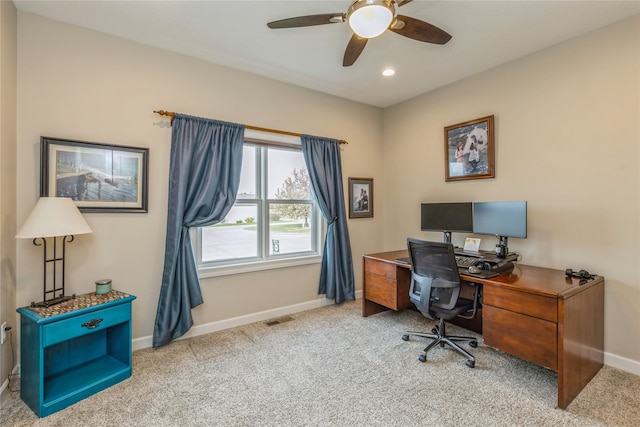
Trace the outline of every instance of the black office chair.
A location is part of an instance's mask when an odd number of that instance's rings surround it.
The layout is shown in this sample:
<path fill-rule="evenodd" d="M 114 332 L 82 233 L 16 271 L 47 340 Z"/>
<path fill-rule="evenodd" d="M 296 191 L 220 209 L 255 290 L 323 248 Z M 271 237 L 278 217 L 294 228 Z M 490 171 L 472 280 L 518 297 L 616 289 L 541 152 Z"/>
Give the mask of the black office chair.
<path fill-rule="evenodd" d="M 475 317 L 477 311 L 479 291 L 479 286 L 475 285 L 474 300 L 459 297 L 460 289 L 460 279 L 454 253 L 453 245 L 449 243 L 425 241 L 409 238 L 407 240 L 412 277 L 410 289 L 410 299 L 424 316 L 434 320 L 439 320 L 439 326 L 432 329 L 431 333 L 413 331 L 409 331 L 403 336 L 403 340 L 408 341 L 411 335 L 434 339 L 419 357 L 420 362 L 425 362 L 427 353 L 439 343 L 443 348 L 446 344 L 468 358 L 466 364 L 471 368 L 475 367 L 475 357 L 461 347 L 456 343 L 468 341 L 471 347 L 477 348 L 477 339 L 473 337 L 446 335 L 445 328 L 445 321 L 458 317 L 469 319 Z"/>

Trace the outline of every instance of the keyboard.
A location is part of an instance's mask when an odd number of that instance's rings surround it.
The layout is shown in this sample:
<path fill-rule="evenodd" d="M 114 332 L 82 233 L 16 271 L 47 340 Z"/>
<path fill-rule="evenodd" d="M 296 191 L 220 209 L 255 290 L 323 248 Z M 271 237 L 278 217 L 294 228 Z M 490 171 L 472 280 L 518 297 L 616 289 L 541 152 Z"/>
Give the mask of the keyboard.
<path fill-rule="evenodd" d="M 470 256 L 458 255 L 455 256 L 457 266 L 461 269 L 465 268 L 467 269 L 472 265 L 476 264 L 479 260 L 479 258 Z"/>
<path fill-rule="evenodd" d="M 464 256 L 468 257 L 481 258 L 485 256 L 488 252 L 486 251 L 471 251 L 457 250 L 458 249 L 454 250 L 454 254 L 457 256 Z"/>
<path fill-rule="evenodd" d="M 498 276 L 500 274 L 494 271 L 486 270 L 482 270 L 477 273 L 470 273 L 468 270 L 469 266 L 473 265 L 479 261 L 479 258 L 474 256 L 465 256 L 455 255 L 456 261 L 459 270 L 459 274 L 468 276 L 473 277 L 482 278 L 486 279 Z M 395 261 L 401 263 L 406 264 L 410 264 L 410 257 L 396 258 Z"/>

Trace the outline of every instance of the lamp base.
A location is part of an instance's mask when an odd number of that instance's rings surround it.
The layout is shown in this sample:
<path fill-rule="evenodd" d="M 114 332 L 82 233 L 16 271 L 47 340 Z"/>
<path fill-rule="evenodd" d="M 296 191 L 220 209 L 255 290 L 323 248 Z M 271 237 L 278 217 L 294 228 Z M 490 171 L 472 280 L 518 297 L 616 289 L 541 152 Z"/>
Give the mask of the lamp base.
<path fill-rule="evenodd" d="M 43 307 L 47 308 L 54 305 L 70 300 L 75 298 L 75 294 L 72 296 L 62 296 L 48 300 L 39 302 L 38 303 L 34 302 L 31 302 L 31 307 Z"/>

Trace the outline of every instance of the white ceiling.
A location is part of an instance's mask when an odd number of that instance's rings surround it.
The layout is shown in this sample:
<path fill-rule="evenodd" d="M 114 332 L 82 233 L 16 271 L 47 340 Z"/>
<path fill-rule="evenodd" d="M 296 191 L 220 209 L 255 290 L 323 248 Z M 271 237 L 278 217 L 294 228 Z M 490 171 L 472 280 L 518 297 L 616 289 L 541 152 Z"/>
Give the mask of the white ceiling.
<path fill-rule="evenodd" d="M 255 1 L 55 1 L 13 0 L 19 10 L 106 33 L 278 80 L 380 107 L 386 107 L 520 57 L 639 13 L 640 1 L 450 1 L 414 1 L 398 9 L 398 13 L 426 21 L 443 29 L 454 37 L 444 46 L 415 41 L 390 32 L 370 41 L 353 67 L 341 67 L 344 50 L 352 34 L 347 23 L 341 23 L 303 28 L 270 30 L 265 24 L 270 21 L 304 15 L 347 12 L 351 0 Z M 384 67 L 394 67 L 398 73 L 392 78 L 381 77 Z"/>

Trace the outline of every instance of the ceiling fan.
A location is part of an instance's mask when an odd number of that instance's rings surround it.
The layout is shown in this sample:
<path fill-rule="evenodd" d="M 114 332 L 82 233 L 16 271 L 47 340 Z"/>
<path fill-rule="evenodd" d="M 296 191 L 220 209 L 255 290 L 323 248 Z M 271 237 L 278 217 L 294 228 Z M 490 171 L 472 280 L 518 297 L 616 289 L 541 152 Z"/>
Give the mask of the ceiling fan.
<path fill-rule="evenodd" d="M 346 48 L 343 60 L 343 66 L 347 67 L 353 65 L 360 55 L 370 38 L 377 37 L 387 30 L 415 40 L 442 45 L 448 42 L 452 36 L 445 31 L 429 23 L 403 15 L 396 15 L 395 6 L 401 7 L 409 3 L 413 0 L 354 0 L 345 13 L 332 13 L 311 15 L 295 17 L 270 22 L 266 25 L 272 29 L 293 28 L 338 23 L 347 21 L 354 32 Z"/>

